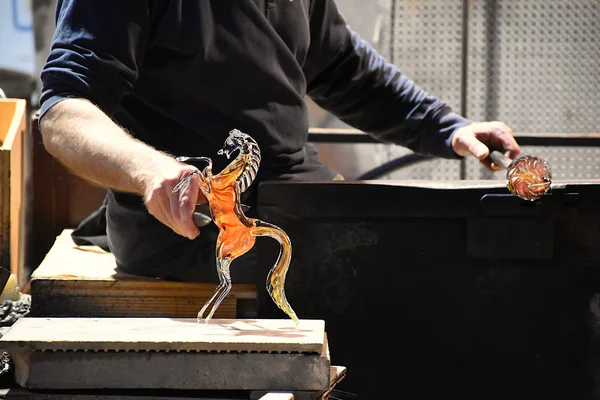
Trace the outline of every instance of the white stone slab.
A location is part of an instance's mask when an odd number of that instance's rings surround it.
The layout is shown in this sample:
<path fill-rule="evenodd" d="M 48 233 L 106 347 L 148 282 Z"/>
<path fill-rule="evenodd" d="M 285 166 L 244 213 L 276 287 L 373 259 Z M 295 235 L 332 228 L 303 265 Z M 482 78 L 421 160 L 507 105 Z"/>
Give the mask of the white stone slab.
<path fill-rule="evenodd" d="M 324 347 L 325 337 L 325 324 L 323 320 L 301 320 L 297 327 L 292 320 L 258 320 L 220 319 L 212 320 L 209 324 L 197 323 L 195 319 L 149 318 L 30 318 L 26 317 L 17 321 L 0 340 L 1 346 L 8 349 L 14 348 L 47 351 L 198 351 L 308 353 L 320 353 Z"/>

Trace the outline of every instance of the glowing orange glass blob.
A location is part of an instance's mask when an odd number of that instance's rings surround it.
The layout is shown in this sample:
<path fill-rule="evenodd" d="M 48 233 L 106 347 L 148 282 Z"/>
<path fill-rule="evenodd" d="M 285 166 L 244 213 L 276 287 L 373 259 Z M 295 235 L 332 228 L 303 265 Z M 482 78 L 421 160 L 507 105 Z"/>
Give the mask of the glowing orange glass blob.
<path fill-rule="evenodd" d="M 204 157 L 179 157 L 181 161 L 193 160 L 206 162 L 208 164 L 203 170 L 189 176 L 178 184 L 173 191 L 178 190 L 194 176 L 198 178 L 200 189 L 208 200 L 212 218 L 219 230 L 216 246 L 216 262 L 220 283 L 209 300 L 204 305 L 198 314 L 198 322 L 200 322 L 211 303 L 215 302 L 205 320 L 207 324 L 216 310 L 231 288 L 230 265 L 232 261 L 248 252 L 255 244 L 256 237 L 263 236 L 271 237 L 279 242 L 281 247 L 279 257 L 267 276 L 267 290 L 276 305 L 298 324 L 299 320 L 286 298 L 284 289 L 286 275 L 290 265 L 292 251 L 289 237 L 283 230 L 276 226 L 260 220 L 246 217 L 241 207 L 240 194 L 250 186 L 257 174 L 261 158 L 258 144 L 248 135 L 237 130 L 232 130 L 218 154 L 229 158 L 233 152 L 239 151 L 238 155 L 224 170 L 217 174 L 212 174 L 212 159 Z"/>

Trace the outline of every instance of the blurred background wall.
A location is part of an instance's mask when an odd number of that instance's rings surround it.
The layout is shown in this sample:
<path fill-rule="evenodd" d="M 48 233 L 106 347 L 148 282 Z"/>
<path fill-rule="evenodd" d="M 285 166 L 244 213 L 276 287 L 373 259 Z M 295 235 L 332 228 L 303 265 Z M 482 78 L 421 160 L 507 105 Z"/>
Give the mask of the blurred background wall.
<path fill-rule="evenodd" d="M 9 97 L 27 98 L 33 91 L 35 68 L 36 68 L 31 0 L 2 0 L 0 6 L 0 86 Z"/>

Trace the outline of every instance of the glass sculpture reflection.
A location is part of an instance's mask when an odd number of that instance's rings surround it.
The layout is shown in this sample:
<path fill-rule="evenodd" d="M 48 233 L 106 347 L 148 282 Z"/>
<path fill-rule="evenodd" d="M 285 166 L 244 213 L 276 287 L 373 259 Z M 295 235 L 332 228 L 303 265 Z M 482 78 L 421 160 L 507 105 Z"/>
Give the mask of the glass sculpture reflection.
<path fill-rule="evenodd" d="M 552 176 L 548 163 L 542 159 L 536 156 L 525 156 L 514 160 L 508 167 L 506 176 L 508 181 L 507 186 L 511 193 L 525 200 L 532 201 L 540 198 L 550 189 Z"/>
<path fill-rule="evenodd" d="M 238 155 L 224 170 L 217 174 L 213 174 L 211 158 L 205 157 L 178 157 L 179 161 L 201 161 L 207 164 L 205 168 L 190 175 L 181 181 L 172 191 L 177 191 L 193 177 L 197 177 L 201 191 L 208 200 L 212 219 L 219 229 L 216 247 L 216 264 L 220 282 L 211 297 L 204 305 L 198 314 L 197 321 L 201 321 L 209 307 L 213 304 L 204 322 L 208 323 L 223 300 L 231 289 L 230 265 L 232 261 L 246 253 L 254 246 L 256 237 L 267 236 L 277 240 L 281 247 L 279 257 L 267 277 L 267 290 L 276 305 L 298 324 L 298 319 L 286 298 L 284 288 L 286 276 L 291 259 L 291 243 L 287 234 L 278 227 L 262 220 L 245 217 L 240 200 L 240 195 L 251 185 L 257 174 L 261 158 L 259 146 L 253 138 L 235 128 L 230 133 L 218 155 L 224 155 L 229 159 L 234 152 L 239 151 Z"/>

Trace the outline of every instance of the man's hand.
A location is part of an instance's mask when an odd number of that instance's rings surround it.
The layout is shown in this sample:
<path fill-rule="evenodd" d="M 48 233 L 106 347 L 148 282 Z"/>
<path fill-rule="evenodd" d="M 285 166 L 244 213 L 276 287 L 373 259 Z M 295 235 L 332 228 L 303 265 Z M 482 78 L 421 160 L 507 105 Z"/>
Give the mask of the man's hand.
<path fill-rule="evenodd" d="M 173 188 L 182 180 L 198 169 L 189 165 L 179 163 L 173 160 L 173 164 L 163 170 L 166 171 L 159 176 L 155 176 L 149 183 L 146 190 L 144 198 L 146 206 L 150 214 L 169 227 L 176 233 L 192 240 L 198 236 L 200 232 L 193 222 L 192 215 L 195 209 L 195 205 L 207 202 L 206 198 L 199 189 L 199 184 L 196 176 L 189 180 L 189 184 L 183 186 L 178 192 L 173 192 Z"/>
<path fill-rule="evenodd" d="M 506 154 L 509 158 L 513 159 L 520 154 L 520 148 L 513 136 L 512 130 L 502 122 L 476 122 L 459 128 L 452 137 L 452 147 L 456 154 L 463 156 L 473 156 L 477 158 L 491 171 L 499 171 L 501 167 L 491 162 L 488 156 L 490 151 L 489 147 L 499 150 Z"/>

